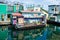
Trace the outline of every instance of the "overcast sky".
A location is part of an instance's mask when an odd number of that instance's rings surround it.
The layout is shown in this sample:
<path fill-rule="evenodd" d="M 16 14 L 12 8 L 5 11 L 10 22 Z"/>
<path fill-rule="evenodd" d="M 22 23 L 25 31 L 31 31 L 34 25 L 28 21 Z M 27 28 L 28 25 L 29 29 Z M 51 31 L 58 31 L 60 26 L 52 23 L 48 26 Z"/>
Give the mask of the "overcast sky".
<path fill-rule="evenodd" d="M 14 2 L 14 1 L 26 4 L 38 4 L 42 5 L 43 8 L 47 10 L 48 10 L 48 5 L 59 5 L 60 4 L 60 0 L 7 0 L 7 1 L 11 2 L 9 1 Z"/>

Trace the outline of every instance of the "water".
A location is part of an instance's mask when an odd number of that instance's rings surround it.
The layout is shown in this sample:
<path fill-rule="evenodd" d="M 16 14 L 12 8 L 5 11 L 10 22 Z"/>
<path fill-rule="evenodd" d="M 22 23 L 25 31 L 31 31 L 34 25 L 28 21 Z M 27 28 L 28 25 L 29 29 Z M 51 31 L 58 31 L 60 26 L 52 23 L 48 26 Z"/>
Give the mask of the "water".
<path fill-rule="evenodd" d="M 49 34 L 48 36 L 48 40 L 60 40 L 60 26 L 58 26 L 50 24 L 49 26 L 48 24 L 48 29 L 51 30 L 47 33 Z M 51 32 L 52 33 L 50 33 L 50 32 Z"/>
<path fill-rule="evenodd" d="M 7 39 L 8 36 L 8 40 L 60 40 L 60 26 L 59 26 L 48 24 L 46 27 L 37 29 L 29 30 L 17 31 L 12 31 L 12 29 L 9 29 L 8 31 L 8 27 L 3 27 L 4 30 L 2 30 L 2 27 L 0 27 L 0 39 L 3 40 Z M 4 29 L 4 28 L 5 28 L 6 29 Z M 15 34 L 14 35 L 14 33 L 15 33 Z M 7 34 L 8 34 L 8 35 L 7 36 Z M 15 37 L 14 38 L 14 36 L 15 36 Z"/>

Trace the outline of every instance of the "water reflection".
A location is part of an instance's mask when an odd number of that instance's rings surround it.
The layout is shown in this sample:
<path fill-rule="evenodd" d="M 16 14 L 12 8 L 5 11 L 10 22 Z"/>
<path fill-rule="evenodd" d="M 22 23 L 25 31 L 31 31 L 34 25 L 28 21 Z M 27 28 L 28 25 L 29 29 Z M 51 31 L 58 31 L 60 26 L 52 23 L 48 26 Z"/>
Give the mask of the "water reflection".
<path fill-rule="evenodd" d="M 48 40 L 60 40 L 60 26 L 52 25 L 52 24 L 48 25 L 48 29 L 50 29 L 50 31 L 48 32 L 49 35 L 47 35 L 48 36 Z M 51 33 L 50 32 L 51 31 Z M 50 35 L 51 34 L 51 35 Z"/>
<path fill-rule="evenodd" d="M 0 27 L 0 38 L 1 40 L 4 39 L 4 40 L 7 39 L 8 36 L 8 40 L 13 40 L 11 39 L 16 40 L 14 39 L 19 40 L 60 40 L 60 26 L 56 26 L 51 24 L 48 24 L 46 27 L 37 29 L 29 30 L 17 31 L 19 30 L 15 31 L 12 31 L 12 29 L 9 29 L 9 31 L 7 26 Z M 7 34 L 8 34 L 8 35 L 7 36 Z"/>
<path fill-rule="evenodd" d="M 8 36 L 8 27 L 4 26 L 0 26 L 0 40 L 6 40 Z"/>

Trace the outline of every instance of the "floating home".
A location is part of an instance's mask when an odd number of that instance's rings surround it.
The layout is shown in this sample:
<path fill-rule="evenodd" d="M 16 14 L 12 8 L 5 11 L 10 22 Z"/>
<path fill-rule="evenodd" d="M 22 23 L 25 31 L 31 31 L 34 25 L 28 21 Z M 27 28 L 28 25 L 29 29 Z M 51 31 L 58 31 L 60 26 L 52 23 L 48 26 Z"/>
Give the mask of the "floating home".
<path fill-rule="evenodd" d="M 25 22 L 24 20 L 25 24 L 29 24 L 30 26 L 30 24 L 37 25 L 46 24 L 46 15 L 42 13 L 39 11 L 21 11 L 23 16 L 24 16 L 24 18 Z"/>
<path fill-rule="evenodd" d="M 46 25 L 46 14 L 42 13 L 41 10 L 39 6 L 36 6 L 36 7 L 30 7 L 30 6 L 27 8 L 27 10 L 23 10 L 21 12 L 23 17 L 20 16 L 20 18 L 19 18 L 20 20 L 19 20 L 19 23 L 17 22 L 15 24 L 16 25 L 18 23 L 19 25 L 23 25 L 24 27 L 29 27 L 29 26 Z M 13 18 L 16 21 L 15 19 L 17 19 L 18 22 L 18 18 L 14 16 L 15 15 L 15 13 L 13 13 L 14 14 L 13 16 L 15 17 Z M 21 15 L 16 13 L 16 15 Z M 31 8 L 31 9 L 30 8 Z M 33 9 L 32 8 L 33 8 Z M 21 24 L 20 24 L 21 23 Z M 20 27 L 20 26 L 19 27 Z"/>
<path fill-rule="evenodd" d="M 21 11 L 21 13 L 13 13 L 12 16 L 12 21 L 13 25 L 17 25 L 15 26 L 19 28 L 22 27 L 27 27 L 40 25 L 46 25 L 46 14 L 40 13 L 42 12 L 34 11 L 27 11 L 23 10 L 25 11 Z"/>
<path fill-rule="evenodd" d="M 1 2 L 0 7 L 0 21 L 3 22 L 1 21 L 8 22 L 6 21 L 10 22 L 10 18 L 12 14 L 13 13 L 18 12 L 22 10 L 23 10 L 23 6 L 21 5 L 14 5 L 2 4 Z"/>
<path fill-rule="evenodd" d="M 50 20 L 60 22 L 60 5 L 50 5 L 48 6 L 49 8 L 48 12 Z"/>

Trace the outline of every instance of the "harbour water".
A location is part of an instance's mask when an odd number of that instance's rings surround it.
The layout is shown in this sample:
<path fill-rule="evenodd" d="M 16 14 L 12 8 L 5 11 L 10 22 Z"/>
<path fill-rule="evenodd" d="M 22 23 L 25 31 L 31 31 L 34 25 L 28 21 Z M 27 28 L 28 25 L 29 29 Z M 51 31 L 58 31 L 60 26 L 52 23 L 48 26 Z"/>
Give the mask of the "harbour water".
<path fill-rule="evenodd" d="M 59 40 L 60 38 L 60 27 L 59 26 L 51 25 L 53 24 L 48 24 L 46 27 L 42 28 L 35 29 L 29 30 L 25 30 L 17 31 L 19 30 L 12 31 L 11 27 L 9 30 L 7 27 L 8 26 L 2 27 L 0 27 L 0 39 L 3 40 L 7 40 L 5 39 L 12 40 Z"/>

